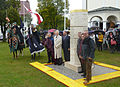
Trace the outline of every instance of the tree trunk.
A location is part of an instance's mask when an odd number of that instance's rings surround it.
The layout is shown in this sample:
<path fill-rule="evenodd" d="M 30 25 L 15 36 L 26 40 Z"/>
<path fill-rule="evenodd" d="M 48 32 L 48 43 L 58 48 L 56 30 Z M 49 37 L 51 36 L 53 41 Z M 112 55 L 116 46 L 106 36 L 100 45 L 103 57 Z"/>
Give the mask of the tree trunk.
<path fill-rule="evenodd" d="M 7 24 L 4 24 L 3 36 L 3 42 L 6 42 L 6 26 L 5 25 Z"/>
<path fill-rule="evenodd" d="M 1 31 L 3 34 L 3 26 L 1 21 Z"/>

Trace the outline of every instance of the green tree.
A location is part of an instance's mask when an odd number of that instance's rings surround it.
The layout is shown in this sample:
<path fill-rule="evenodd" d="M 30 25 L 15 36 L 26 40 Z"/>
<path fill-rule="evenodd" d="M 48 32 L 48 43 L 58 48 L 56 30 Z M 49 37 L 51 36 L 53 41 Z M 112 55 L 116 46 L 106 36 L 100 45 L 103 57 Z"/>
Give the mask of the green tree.
<path fill-rule="evenodd" d="M 12 18 L 13 16 L 17 16 L 18 17 L 18 11 L 20 6 L 20 0 L 0 0 L 0 26 L 1 26 L 1 30 L 3 34 L 3 41 L 5 41 L 5 39 L 6 37 L 5 36 L 6 36 L 6 31 L 7 29 L 6 29 L 6 23 L 8 22 L 5 19 L 8 15 L 10 20 L 11 19 L 11 24 L 13 22 L 13 18 Z M 17 21 L 17 23 L 19 23 L 19 18 L 14 19 L 14 21 Z M 11 10 L 11 12 L 9 10 Z M 4 28 L 3 28 L 4 25 Z M 14 13 L 15 12 L 15 13 Z M 15 18 L 15 17 L 14 17 Z"/>
<path fill-rule="evenodd" d="M 53 28 L 56 29 L 63 30 L 64 26 L 64 1 L 62 0 L 38 0 L 38 2 L 39 2 L 37 11 L 41 14 L 44 20 L 42 24 L 41 22 L 41 25 L 40 25 L 42 29 L 49 29 Z M 67 13 L 69 11 L 69 7 L 67 7 Z M 70 6 L 68 4 L 65 6 Z"/>
<path fill-rule="evenodd" d="M 10 20 L 11 25 L 12 23 L 17 22 L 18 25 L 20 25 L 20 16 L 16 8 L 13 8 L 12 6 L 7 10 L 8 14 L 8 17 Z"/>

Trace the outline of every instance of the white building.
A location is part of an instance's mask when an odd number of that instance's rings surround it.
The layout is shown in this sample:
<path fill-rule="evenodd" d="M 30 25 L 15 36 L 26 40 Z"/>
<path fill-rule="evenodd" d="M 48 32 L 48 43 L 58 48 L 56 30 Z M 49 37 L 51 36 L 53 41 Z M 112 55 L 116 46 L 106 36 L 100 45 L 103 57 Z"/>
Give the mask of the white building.
<path fill-rule="evenodd" d="M 105 30 L 111 28 L 116 24 L 120 24 L 120 0 L 87 0 L 88 2 L 87 1 L 88 5 L 88 27 L 99 27 L 99 28 L 104 30 L 105 28 Z"/>

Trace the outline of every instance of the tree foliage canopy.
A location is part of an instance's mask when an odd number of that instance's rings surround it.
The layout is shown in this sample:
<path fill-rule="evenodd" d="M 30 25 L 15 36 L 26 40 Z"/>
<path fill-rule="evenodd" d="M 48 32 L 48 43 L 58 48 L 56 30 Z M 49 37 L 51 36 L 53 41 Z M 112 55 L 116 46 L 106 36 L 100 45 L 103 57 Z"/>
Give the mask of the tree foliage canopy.
<path fill-rule="evenodd" d="M 38 2 L 39 2 L 37 11 L 40 13 L 44 20 L 42 24 L 41 22 L 41 25 L 40 25 L 42 29 L 53 29 L 51 28 L 56 29 L 63 30 L 64 24 L 64 15 L 63 17 L 64 13 L 64 1 L 62 0 L 38 0 Z M 67 5 L 67 11 L 69 11 L 69 4 L 67 3 L 66 7 Z M 68 0 L 67 1 L 68 3 Z"/>
<path fill-rule="evenodd" d="M 6 34 L 5 36 L 6 32 L 6 27 L 5 26 L 7 22 L 5 18 L 8 17 L 10 19 L 10 23 L 17 22 L 19 24 L 20 24 L 19 11 L 18 12 L 20 5 L 20 0 L 0 0 L 0 20 L 1 30 L 3 34 L 3 41 L 5 41 L 5 38 Z M 4 29 L 3 27 L 4 25 Z"/>
<path fill-rule="evenodd" d="M 15 22 L 16 21 L 19 25 L 19 18 L 18 20 L 19 14 L 19 10 L 18 12 L 20 5 L 20 0 L 1 0 L 0 3 L 0 22 L 6 22 L 5 17 L 8 16 L 8 18 L 12 21 L 10 22 Z M 14 20 L 12 19 L 14 18 Z M 16 17 L 14 17 L 14 16 L 15 16 Z"/>

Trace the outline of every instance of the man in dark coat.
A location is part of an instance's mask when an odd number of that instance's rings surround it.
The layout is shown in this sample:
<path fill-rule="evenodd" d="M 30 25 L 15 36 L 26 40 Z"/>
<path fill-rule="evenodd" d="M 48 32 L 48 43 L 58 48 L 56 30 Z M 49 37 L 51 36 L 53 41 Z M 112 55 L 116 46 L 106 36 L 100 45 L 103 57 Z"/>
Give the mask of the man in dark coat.
<path fill-rule="evenodd" d="M 81 71 L 78 73 L 83 73 L 84 69 L 83 70 L 84 67 L 83 66 L 84 62 L 82 58 L 81 57 L 82 48 L 82 44 L 84 39 L 84 35 L 80 32 L 79 31 L 78 36 L 79 38 L 77 42 L 77 54 L 81 64 Z"/>
<path fill-rule="evenodd" d="M 91 74 L 92 76 L 91 71 L 92 63 L 94 58 L 95 46 L 95 44 L 93 40 L 89 37 L 87 29 L 84 33 L 84 39 L 82 45 L 82 50 L 81 57 L 84 61 L 84 76 L 86 79 L 84 83 L 86 86 L 87 82 L 88 84 L 91 79 Z"/>
<path fill-rule="evenodd" d="M 68 36 L 66 31 L 63 31 L 62 44 L 64 54 L 64 58 L 66 62 L 69 61 L 70 61 L 70 36 Z"/>

